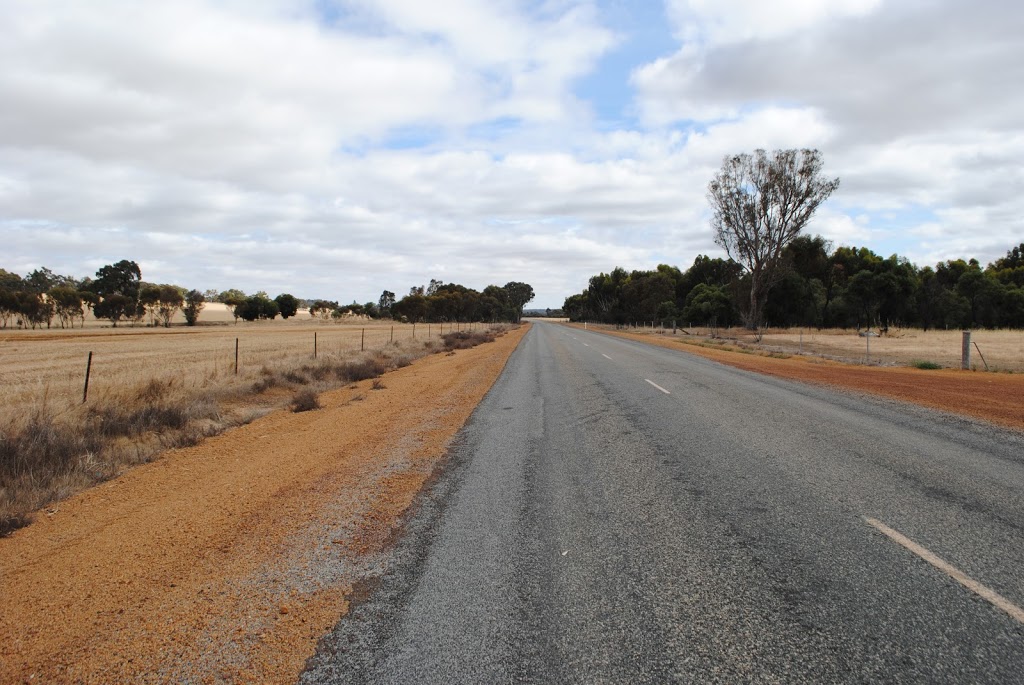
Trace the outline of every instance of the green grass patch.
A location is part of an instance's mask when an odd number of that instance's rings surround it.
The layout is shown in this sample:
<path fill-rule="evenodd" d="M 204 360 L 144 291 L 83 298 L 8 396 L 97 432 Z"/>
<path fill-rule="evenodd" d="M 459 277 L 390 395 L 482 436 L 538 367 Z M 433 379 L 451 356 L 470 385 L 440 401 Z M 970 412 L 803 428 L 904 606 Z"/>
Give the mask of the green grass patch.
<path fill-rule="evenodd" d="M 923 360 L 914 360 L 909 364 L 915 368 L 925 370 L 937 370 L 943 367 L 939 364 L 931 361 Z"/>

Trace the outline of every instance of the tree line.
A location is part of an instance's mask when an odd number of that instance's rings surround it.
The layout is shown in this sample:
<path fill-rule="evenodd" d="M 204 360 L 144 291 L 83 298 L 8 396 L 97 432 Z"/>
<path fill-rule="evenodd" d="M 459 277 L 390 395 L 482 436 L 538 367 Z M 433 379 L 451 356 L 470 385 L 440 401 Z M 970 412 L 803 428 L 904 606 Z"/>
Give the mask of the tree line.
<path fill-rule="evenodd" d="M 1005 255 L 984 267 L 975 259 L 957 259 L 919 268 L 898 254 L 885 258 L 864 247 L 840 247 L 833 250 L 830 242 L 819 236 L 798 236 L 792 239 L 782 250 L 776 273 L 763 301 L 763 323 L 772 326 L 804 326 L 820 328 L 854 328 L 910 326 L 925 328 L 1024 328 L 1024 243 L 1010 249 Z M 566 298 L 563 310 L 569 318 L 616 324 L 646 322 L 728 326 L 744 324 L 749 318 L 752 276 L 750 270 L 734 260 L 699 255 L 686 271 L 664 264 L 651 271 L 629 271 L 619 268 L 590 277 L 586 290 Z"/>
<path fill-rule="evenodd" d="M 24 328 L 51 327 L 55 321 L 63 328 L 84 325 L 87 310 L 100 319 L 108 319 L 114 327 L 123 322 L 138 324 L 148 319 L 149 325 L 169 327 L 172 319 L 181 311 L 188 326 L 196 325 L 206 302 L 220 302 L 230 307 L 236 322 L 240 319 L 250 321 L 289 318 L 305 307 L 313 316 L 323 320 L 340 320 L 347 317 L 390 318 L 412 322 L 470 321 L 519 322 L 525 304 L 534 298 L 533 288 L 527 284 L 518 282 L 487 286 L 482 293 L 457 284 L 432 280 L 428 286 L 413 287 L 400 301 L 388 290 L 383 291 L 377 302 L 344 304 L 324 299 L 301 299 L 285 292 L 273 298 L 263 291 L 248 295 L 239 289 L 201 291 L 168 284 L 154 284 L 143 281 L 140 266 L 134 261 L 122 260 L 117 263 L 101 267 L 93 277 L 79 278 L 57 274 L 43 266 L 23 277 L 0 268 L 0 327 L 11 325 Z"/>

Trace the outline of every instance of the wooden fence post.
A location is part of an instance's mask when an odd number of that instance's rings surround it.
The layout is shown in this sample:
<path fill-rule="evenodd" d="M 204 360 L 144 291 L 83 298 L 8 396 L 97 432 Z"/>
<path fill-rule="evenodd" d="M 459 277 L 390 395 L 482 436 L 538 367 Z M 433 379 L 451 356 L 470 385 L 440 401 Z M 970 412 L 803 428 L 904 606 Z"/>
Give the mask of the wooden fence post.
<path fill-rule="evenodd" d="M 87 367 L 85 378 L 83 394 L 83 405 L 87 400 L 88 388 L 89 384 L 91 369 L 91 364 L 93 353 L 91 350 L 88 354 Z"/>
<path fill-rule="evenodd" d="M 236 376 L 238 374 L 239 362 L 239 340 L 236 336 L 235 353 L 235 365 L 234 372 Z"/>

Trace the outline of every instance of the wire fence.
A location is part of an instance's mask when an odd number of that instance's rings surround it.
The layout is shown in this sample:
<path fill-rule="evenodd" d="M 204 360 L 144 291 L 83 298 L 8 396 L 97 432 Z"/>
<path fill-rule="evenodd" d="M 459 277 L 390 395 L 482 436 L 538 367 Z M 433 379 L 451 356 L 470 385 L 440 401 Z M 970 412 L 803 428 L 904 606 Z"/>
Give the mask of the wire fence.
<path fill-rule="evenodd" d="M 245 379 L 267 368 L 299 360 L 343 358 L 392 346 L 416 345 L 454 331 L 480 329 L 482 324 L 454 323 L 412 324 L 377 322 L 363 326 L 304 323 L 298 326 L 281 322 L 262 322 L 249 325 L 161 329 L 138 328 L 74 331 L 9 331 L 0 336 L 0 386 L 4 392 L 3 409 L 38 403 L 81 403 L 87 390 L 89 398 L 135 386 L 154 378 L 169 379 L 184 385 L 200 386 L 232 374 Z"/>

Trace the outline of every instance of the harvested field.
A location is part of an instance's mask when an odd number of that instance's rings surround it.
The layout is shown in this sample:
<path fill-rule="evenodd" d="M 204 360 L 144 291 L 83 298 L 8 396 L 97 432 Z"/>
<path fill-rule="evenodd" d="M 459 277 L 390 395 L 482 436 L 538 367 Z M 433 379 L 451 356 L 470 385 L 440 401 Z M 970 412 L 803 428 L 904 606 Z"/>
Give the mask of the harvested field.
<path fill-rule="evenodd" d="M 522 327 L 479 347 L 426 357 L 388 374 L 377 391 L 370 379 L 320 395 L 321 409 L 297 413 L 281 410 L 193 447 L 180 449 L 43 511 L 37 522 L 0 542 L 0 682 L 294 682 L 320 636 L 346 612 L 354 585 L 381 574 L 380 554 L 396 533 L 417 492 L 443 462 L 446 447 L 499 374 L 526 329 Z"/>
<path fill-rule="evenodd" d="M 761 343 L 756 343 L 751 332 L 740 328 L 716 330 L 716 338 L 727 343 L 737 343 L 757 349 L 794 354 L 816 355 L 825 358 L 859 364 L 864 363 L 888 366 L 909 366 L 917 362 L 932 362 L 944 368 L 960 369 L 962 332 L 958 330 L 891 329 L 887 334 L 871 336 L 869 341 L 855 330 L 784 329 L 767 329 Z M 978 330 L 972 332 L 972 344 L 971 356 L 972 368 L 983 371 L 987 362 L 990 371 L 1024 373 L 1024 330 Z M 681 329 L 677 336 L 711 339 L 712 329 L 694 326 L 688 329 Z M 662 330 L 650 328 L 630 331 L 645 334 L 662 334 Z M 669 329 L 665 334 L 672 335 Z M 607 327 L 596 326 L 602 330 Z"/>
<path fill-rule="evenodd" d="M 0 331 L 0 381 L 6 392 L 0 413 L 11 407 L 44 399 L 68 406 L 81 401 L 88 352 L 93 352 L 89 396 L 97 396 L 158 377 L 173 376 L 182 386 L 209 385 L 211 381 L 234 375 L 235 339 L 239 339 L 239 371 L 243 378 L 251 381 L 263 366 L 271 366 L 287 359 L 313 359 L 315 333 L 318 355 L 345 356 L 362 349 L 382 349 L 393 340 L 402 343 L 436 340 L 460 324 L 418 325 L 384 322 L 345 324 L 307 320 L 248 322 L 235 325 L 159 328 L 136 327 Z"/>
<path fill-rule="evenodd" d="M 452 335 L 453 325 L 407 325 L 384 322 L 352 324 L 291 320 L 190 328 L 120 328 L 35 331 L 11 330 L 0 332 L 0 383 L 5 389 L 0 418 L 0 536 L 27 522 L 30 512 L 147 461 L 164 449 L 194 444 L 229 427 L 243 424 L 290 402 L 298 391 L 314 394 L 349 382 L 373 378 L 431 352 L 449 349 L 446 339 Z M 82 402 L 88 353 L 92 352 L 88 402 Z M 484 325 L 456 325 L 455 335 L 469 327 L 468 335 L 479 335 Z M 239 346 L 238 373 L 234 373 L 236 338 Z"/>

